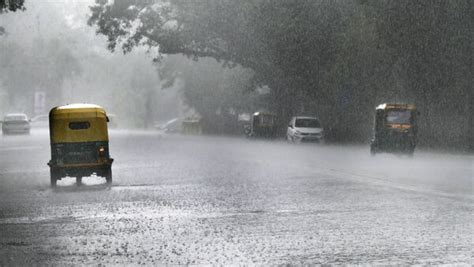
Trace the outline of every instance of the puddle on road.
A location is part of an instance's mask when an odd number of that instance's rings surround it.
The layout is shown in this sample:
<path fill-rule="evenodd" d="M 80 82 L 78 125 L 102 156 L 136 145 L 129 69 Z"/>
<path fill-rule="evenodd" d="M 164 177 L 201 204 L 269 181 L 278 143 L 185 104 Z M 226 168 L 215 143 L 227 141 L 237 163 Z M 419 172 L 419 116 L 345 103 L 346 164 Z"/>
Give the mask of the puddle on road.
<path fill-rule="evenodd" d="M 32 244 L 28 243 L 27 243 L 23 241 L 9 241 L 11 242 L 0 243 L 0 245 L 12 246 L 16 247 L 29 246 Z"/>
<path fill-rule="evenodd" d="M 115 191 L 132 190 L 152 190 L 162 186 L 150 184 L 137 184 L 135 185 L 113 185 L 111 189 Z"/>
<path fill-rule="evenodd" d="M 0 219 L 0 225 L 11 224 L 59 224 L 70 223 L 74 222 L 79 219 L 81 218 L 79 217 L 68 216 L 64 216 L 62 217 L 22 217 L 6 218 Z"/>
<path fill-rule="evenodd" d="M 56 188 L 52 189 L 55 192 L 70 192 L 93 191 L 107 190 L 118 191 L 122 191 L 131 190 L 135 191 L 146 190 L 154 190 L 163 186 L 152 184 L 145 184 L 127 185 L 123 185 L 117 184 L 107 185 L 104 178 L 100 177 L 87 177 L 83 178 L 81 186 L 77 186 L 75 178 L 70 178 L 68 177 L 58 181 Z M 46 190 L 46 188 L 41 188 L 40 191 Z"/>
<path fill-rule="evenodd" d="M 59 187 L 52 189 L 52 192 L 57 193 L 68 193 L 85 192 L 104 191 L 110 191 L 110 186 L 104 185 L 98 185 L 86 186 L 82 185 L 82 186 L 73 185 L 71 186 Z"/>

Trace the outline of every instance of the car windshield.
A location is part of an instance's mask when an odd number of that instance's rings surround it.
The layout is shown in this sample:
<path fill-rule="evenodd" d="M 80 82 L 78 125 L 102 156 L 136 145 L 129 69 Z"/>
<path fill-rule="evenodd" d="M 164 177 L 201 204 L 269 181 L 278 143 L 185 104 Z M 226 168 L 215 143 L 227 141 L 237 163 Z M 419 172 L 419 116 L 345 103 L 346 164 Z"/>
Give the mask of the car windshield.
<path fill-rule="evenodd" d="M 26 120 L 26 115 L 8 115 L 5 117 L 5 121 L 22 121 Z"/>
<path fill-rule="evenodd" d="M 387 115 L 387 119 L 386 119 L 388 124 L 410 124 L 411 116 L 411 111 L 407 110 L 390 110 L 392 111 L 388 111 Z"/>
<path fill-rule="evenodd" d="M 308 128 L 320 128 L 321 126 L 319 120 L 315 119 L 306 118 L 304 119 L 296 119 L 295 123 L 295 127 Z"/>

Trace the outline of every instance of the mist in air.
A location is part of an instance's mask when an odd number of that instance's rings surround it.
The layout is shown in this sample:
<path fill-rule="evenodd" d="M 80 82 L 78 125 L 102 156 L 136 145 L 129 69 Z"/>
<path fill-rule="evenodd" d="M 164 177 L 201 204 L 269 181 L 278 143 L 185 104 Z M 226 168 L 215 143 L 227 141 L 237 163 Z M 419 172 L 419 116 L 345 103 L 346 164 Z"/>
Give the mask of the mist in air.
<path fill-rule="evenodd" d="M 288 265 L 467 265 L 472 263 L 473 165 L 472 14 L 472 1 L 315 1 L 218 0 L 198 1 L 72 0 L 50 1 L 0 1 L 0 216 L 0 265 L 8 265 Z"/>

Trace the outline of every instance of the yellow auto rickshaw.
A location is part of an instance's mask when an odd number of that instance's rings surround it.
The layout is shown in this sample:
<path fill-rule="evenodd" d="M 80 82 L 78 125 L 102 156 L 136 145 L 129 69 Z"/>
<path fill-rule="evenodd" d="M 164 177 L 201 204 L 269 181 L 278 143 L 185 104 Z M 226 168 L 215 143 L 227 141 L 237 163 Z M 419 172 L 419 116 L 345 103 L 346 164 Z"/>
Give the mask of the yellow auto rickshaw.
<path fill-rule="evenodd" d="M 372 155 L 381 152 L 399 152 L 413 155 L 417 142 L 417 113 L 415 104 L 395 104 L 385 103 L 376 107 L 374 130 L 373 138 L 370 145 L 370 151 Z"/>
<path fill-rule="evenodd" d="M 255 137 L 272 138 L 276 137 L 277 133 L 276 120 L 276 114 L 269 112 L 255 112 L 250 119 L 250 125 L 248 125 L 245 131 L 248 137 Z"/>
<path fill-rule="evenodd" d="M 53 108 L 49 114 L 50 139 L 51 149 L 51 159 L 48 164 L 50 168 L 51 186 L 55 187 L 58 180 L 64 177 L 76 177 L 77 186 L 82 184 L 82 177 L 94 174 L 105 177 L 107 184 L 111 184 L 112 180 L 112 172 L 111 167 L 113 160 L 110 156 L 109 151 L 109 142 L 107 122 L 108 118 L 104 109 L 98 105 L 88 104 L 73 104 Z"/>
<path fill-rule="evenodd" d="M 202 134 L 202 130 L 201 121 L 199 118 L 186 118 L 182 123 L 182 133 L 184 134 L 188 134 L 193 135 L 191 134 L 197 135 Z"/>

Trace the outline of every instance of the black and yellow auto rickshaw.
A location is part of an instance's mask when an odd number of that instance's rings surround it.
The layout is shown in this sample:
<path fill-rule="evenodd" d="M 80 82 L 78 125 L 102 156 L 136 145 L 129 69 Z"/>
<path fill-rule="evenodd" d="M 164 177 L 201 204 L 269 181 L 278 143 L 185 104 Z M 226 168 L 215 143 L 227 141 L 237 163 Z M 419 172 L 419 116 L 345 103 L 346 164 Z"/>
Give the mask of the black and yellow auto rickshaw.
<path fill-rule="evenodd" d="M 412 104 L 389 104 L 385 103 L 376 107 L 374 133 L 370 148 L 371 154 L 374 155 L 379 152 L 397 152 L 413 155 L 417 142 L 417 130 L 416 117 L 417 115 L 416 106 Z"/>
<path fill-rule="evenodd" d="M 276 115 L 272 113 L 268 112 L 255 112 L 250 119 L 250 123 L 246 129 L 246 133 L 248 137 L 255 137 L 272 138 L 276 137 L 277 133 L 276 120 Z"/>
<path fill-rule="evenodd" d="M 105 177 L 107 184 L 111 184 L 112 180 L 112 172 L 111 167 L 113 160 L 109 155 L 108 118 L 105 111 L 102 107 L 91 104 L 72 104 L 53 108 L 49 114 L 50 139 L 51 147 L 51 159 L 48 164 L 50 168 L 51 182 L 51 186 L 55 187 L 58 180 L 64 177 L 76 177 L 77 185 L 82 184 L 82 177 L 89 176 L 94 173 L 98 176 Z"/>
<path fill-rule="evenodd" d="M 202 130 L 201 121 L 199 118 L 194 118 L 190 117 L 185 119 L 184 119 L 182 123 L 182 132 L 183 134 L 196 135 L 202 134 Z"/>

